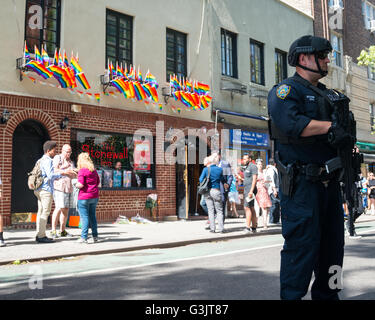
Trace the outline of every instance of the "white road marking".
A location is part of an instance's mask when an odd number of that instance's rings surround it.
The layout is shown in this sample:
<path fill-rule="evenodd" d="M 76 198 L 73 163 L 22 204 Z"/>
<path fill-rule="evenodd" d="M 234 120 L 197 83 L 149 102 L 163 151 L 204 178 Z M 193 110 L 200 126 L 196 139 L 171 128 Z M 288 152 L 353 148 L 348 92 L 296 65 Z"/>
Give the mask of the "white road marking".
<path fill-rule="evenodd" d="M 107 273 L 126 270 L 156 265 L 174 263 L 206 258 L 210 258 L 240 253 L 253 251 L 260 250 L 282 246 L 282 242 L 278 244 L 272 245 L 238 250 L 222 253 L 200 256 L 178 259 L 148 263 L 129 266 L 103 269 L 72 273 L 60 275 L 43 277 L 43 281 L 48 280 L 62 279 L 65 278 L 78 277 L 101 273 Z M 29 279 L 25 280 L 11 282 L 0 284 L 0 288 L 3 288 L 22 284 L 29 283 Z"/>

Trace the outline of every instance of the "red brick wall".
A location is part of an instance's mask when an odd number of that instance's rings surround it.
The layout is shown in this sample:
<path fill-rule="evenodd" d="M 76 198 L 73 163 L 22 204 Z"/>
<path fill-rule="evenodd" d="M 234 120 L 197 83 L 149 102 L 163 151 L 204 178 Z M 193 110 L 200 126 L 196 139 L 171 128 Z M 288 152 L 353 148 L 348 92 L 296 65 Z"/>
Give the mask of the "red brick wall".
<path fill-rule="evenodd" d="M 113 132 L 133 134 L 135 130 L 142 128 L 148 129 L 155 135 L 156 121 L 164 121 L 164 128 L 165 132 L 170 127 L 177 128 L 199 128 L 204 125 L 208 130 L 214 127 L 213 123 L 191 120 L 159 114 L 151 114 L 143 112 L 133 112 L 98 106 L 82 105 L 82 113 L 71 113 L 71 103 L 37 98 L 0 94 L 0 107 L 8 109 L 11 113 L 10 119 L 6 124 L 0 125 L 0 144 L 1 148 L 0 159 L 0 167 L 2 175 L 4 197 L 0 204 L 0 213 L 4 215 L 5 225 L 10 225 L 12 164 L 12 135 L 18 124 L 27 119 L 33 119 L 39 121 L 46 127 L 51 139 L 57 141 L 59 151 L 64 143 L 70 143 L 70 128 Z M 114 221 L 120 213 L 129 217 L 144 212 L 144 206 L 147 195 L 151 193 L 157 193 L 160 201 L 159 212 L 160 216 L 176 215 L 176 183 L 175 165 L 156 165 L 156 190 L 101 190 L 99 203 L 97 209 L 98 221 Z M 68 129 L 61 130 L 59 124 L 66 115 L 70 119 Z M 22 195 L 19 195 L 21 201 Z"/>

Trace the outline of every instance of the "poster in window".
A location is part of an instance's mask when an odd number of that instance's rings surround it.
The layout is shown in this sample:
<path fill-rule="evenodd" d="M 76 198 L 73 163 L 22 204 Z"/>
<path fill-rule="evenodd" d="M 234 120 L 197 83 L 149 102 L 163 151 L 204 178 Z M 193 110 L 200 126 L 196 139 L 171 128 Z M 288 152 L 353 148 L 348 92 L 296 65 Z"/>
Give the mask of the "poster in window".
<path fill-rule="evenodd" d="M 98 187 L 101 188 L 102 186 L 103 175 L 103 171 L 101 170 L 97 170 L 97 171 L 99 178 L 99 183 Z"/>
<path fill-rule="evenodd" d="M 152 178 L 147 178 L 146 183 L 146 187 L 148 188 L 152 188 L 153 187 L 152 184 Z"/>
<path fill-rule="evenodd" d="M 112 187 L 113 184 L 112 175 L 113 174 L 112 170 L 103 170 L 103 180 L 102 187 L 106 188 L 111 187 Z"/>
<path fill-rule="evenodd" d="M 122 180 L 122 172 L 119 170 L 114 170 L 113 173 L 113 187 L 119 188 L 120 186 L 121 188 Z"/>
<path fill-rule="evenodd" d="M 150 141 L 149 140 L 145 140 L 143 141 L 134 141 L 134 170 L 136 171 L 145 172 L 149 172 L 151 169 Z"/>
<path fill-rule="evenodd" d="M 132 171 L 124 170 L 123 173 L 124 173 L 123 178 L 123 187 L 127 187 L 125 188 L 131 187 L 131 183 Z"/>

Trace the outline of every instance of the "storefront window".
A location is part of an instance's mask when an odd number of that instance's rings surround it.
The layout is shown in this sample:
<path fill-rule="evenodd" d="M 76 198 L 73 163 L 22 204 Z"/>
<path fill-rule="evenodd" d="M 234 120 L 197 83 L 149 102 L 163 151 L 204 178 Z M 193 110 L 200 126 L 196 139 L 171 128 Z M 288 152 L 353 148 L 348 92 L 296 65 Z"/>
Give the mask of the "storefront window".
<path fill-rule="evenodd" d="M 143 136 L 135 139 L 133 135 L 85 131 L 72 129 L 71 143 L 72 151 L 72 159 L 76 161 L 80 152 L 88 152 L 95 165 L 97 171 L 101 180 L 100 187 L 104 189 L 117 189 L 142 188 L 155 189 L 156 185 L 155 178 L 155 167 L 152 147 L 153 141 L 152 137 Z"/>

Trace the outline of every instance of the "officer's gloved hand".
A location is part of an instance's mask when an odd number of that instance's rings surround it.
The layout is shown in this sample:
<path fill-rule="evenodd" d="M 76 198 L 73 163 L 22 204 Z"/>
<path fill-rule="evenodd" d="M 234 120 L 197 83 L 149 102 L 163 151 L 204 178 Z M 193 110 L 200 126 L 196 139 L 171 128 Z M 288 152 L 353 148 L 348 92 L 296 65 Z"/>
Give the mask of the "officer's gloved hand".
<path fill-rule="evenodd" d="M 335 148 L 341 148 L 346 146 L 352 142 L 352 136 L 344 130 L 341 126 L 337 125 L 334 121 L 328 131 L 328 142 Z"/>

